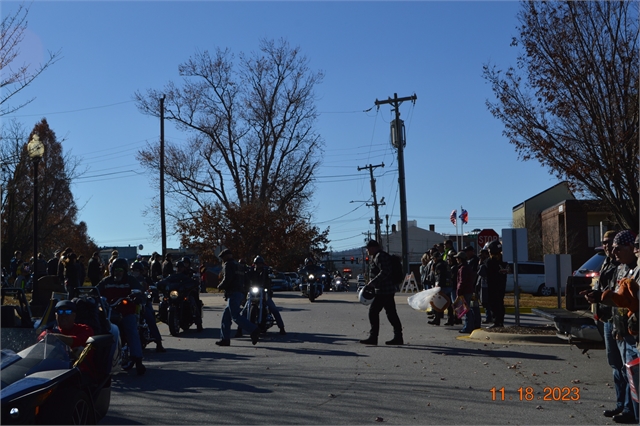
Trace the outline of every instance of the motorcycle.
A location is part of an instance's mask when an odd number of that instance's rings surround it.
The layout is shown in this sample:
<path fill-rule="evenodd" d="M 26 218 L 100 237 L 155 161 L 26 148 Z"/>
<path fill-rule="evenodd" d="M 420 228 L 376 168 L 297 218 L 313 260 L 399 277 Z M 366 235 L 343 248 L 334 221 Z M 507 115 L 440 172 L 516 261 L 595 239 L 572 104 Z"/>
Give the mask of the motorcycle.
<path fill-rule="evenodd" d="M 169 278 L 162 281 L 158 282 L 157 287 L 162 290 L 163 296 L 158 309 L 158 319 L 168 325 L 171 336 L 178 336 L 181 327 L 185 331 L 199 319 L 203 314 L 203 303 L 199 299 L 199 293 L 200 287 L 198 282 L 192 279 L 186 279 L 178 281 L 173 281 Z"/>
<path fill-rule="evenodd" d="M 121 309 L 131 304 L 135 305 L 136 308 L 137 326 L 140 342 L 143 350 L 152 340 L 150 331 L 143 312 L 146 307 L 146 299 L 151 295 L 143 293 L 137 289 L 133 289 L 129 296 L 120 298 L 110 305 L 109 318 L 112 323 L 119 325 L 122 319 Z M 128 370 L 134 366 L 131 361 L 130 346 L 122 334 L 122 343 L 120 351 L 120 359 L 121 365 L 124 369 Z"/>
<path fill-rule="evenodd" d="M 79 355 L 74 353 L 68 346 L 52 334 L 46 333 L 42 340 L 16 353 L 10 349 L 3 348 L 1 353 L 0 374 L 2 378 L 2 387 L 0 391 L 2 424 L 95 424 L 105 417 L 109 408 L 111 392 L 111 377 L 118 372 L 120 354 L 119 347 L 120 343 L 119 330 L 106 319 L 108 306 L 102 298 L 89 295 L 97 305 L 105 309 L 96 310 L 106 328 L 102 332 L 87 339 L 86 345 Z M 52 309 L 63 294 L 53 292 L 52 300 L 42 320 L 34 322 L 27 316 L 28 310 L 22 310 L 22 324 L 14 324 L 32 336 L 32 332 L 38 332 L 37 325 L 47 323 L 46 319 L 53 316 Z M 9 289 L 15 292 L 23 292 L 19 289 Z M 3 313 L 5 307 L 14 308 L 10 305 L 3 305 Z M 4 322 L 2 327 L 12 327 Z M 3 298 L 8 290 L 3 289 Z M 10 329 L 4 328 L 3 335 Z M 17 328 L 11 331 L 21 331 Z"/>
<path fill-rule="evenodd" d="M 251 322 L 257 325 L 262 333 L 266 333 L 268 329 L 272 327 L 275 323 L 275 319 L 269 309 L 267 303 L 269 297 L 269 293 L 267 289 L 259 286 L 252 286 L 247 295 L 243 312 Z"/>
<path fill-rule="evenodd" d="M 305 279 L 305 283 L 301 287 L 302 291 L 302 295 L 308 297 L 310 302 L 314 302 L 316 298 L 323 294 L 323 291 L 326 279 L 327 278 L 325 273 L 321 273 L 308 273 Z"/>
<path fill-rule="evenodd" d="M 342 277 L 336 277 L 332 280 L 331 289 L 333 291 L 337 291 L 335 292 L 342 291 L 347 291 L 349 290 L 348 285 L 344 280 Z"/>

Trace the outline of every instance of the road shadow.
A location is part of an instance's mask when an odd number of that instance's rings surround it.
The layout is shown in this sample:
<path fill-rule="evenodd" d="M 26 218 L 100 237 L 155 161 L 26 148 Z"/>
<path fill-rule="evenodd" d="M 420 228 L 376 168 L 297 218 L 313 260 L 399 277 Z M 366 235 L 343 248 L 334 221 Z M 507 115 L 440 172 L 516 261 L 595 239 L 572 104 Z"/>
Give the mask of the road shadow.
<path fill-rule="evenodd" d="M 501 357 L 505 357 L 526 359 L 549 360 L 562 360 L 562 358 L 554 355 L 538 354 L 510 349 L 480 348 L 468 348 L 458 347 L 438 346 L 423 344 L 407 344 L 400 346 L 387 346 L 387 347 L 405 350 L 426 351 L 432 352 L 435 355 L 458 356 L 470 356 L 494 358 Z"/>

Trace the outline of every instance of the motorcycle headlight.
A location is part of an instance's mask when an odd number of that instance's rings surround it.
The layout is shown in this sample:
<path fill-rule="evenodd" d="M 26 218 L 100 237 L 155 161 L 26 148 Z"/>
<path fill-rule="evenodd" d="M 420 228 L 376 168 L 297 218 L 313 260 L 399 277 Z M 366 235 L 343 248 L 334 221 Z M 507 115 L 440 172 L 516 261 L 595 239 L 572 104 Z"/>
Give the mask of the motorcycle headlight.
<path fill-rule="evenodd" d="M 178 291 L 174 290 L 172 290 L 169 295 L 171 299 L 177 299 L 179 295 Z"/>
<path fill-rule="evenodd" d="M 323 273 L 321 277 L 323 278 L 326 278 L 326 275 L 324 274 Z"/>
<path fill-rule="evenodd" d="M 260 291 L 259 287 L 253 287 L 251 288 L 251 292 L 254 296 L 255 295 L 259 294 Z"/>
<path fill-rule="evenodd" d="M 313 280 L 315 278 L 313 274 L 310 274 L 309 277 L 309 279 Z"/>

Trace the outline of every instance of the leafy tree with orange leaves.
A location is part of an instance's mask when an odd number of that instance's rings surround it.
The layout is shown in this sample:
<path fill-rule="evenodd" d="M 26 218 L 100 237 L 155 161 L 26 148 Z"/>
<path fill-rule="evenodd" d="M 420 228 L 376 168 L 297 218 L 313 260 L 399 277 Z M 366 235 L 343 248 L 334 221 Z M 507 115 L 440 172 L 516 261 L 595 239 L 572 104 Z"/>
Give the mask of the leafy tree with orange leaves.
<path fill-rule="evenodd" d="M 484 77 L 491 85 L 497 101 L 487 103 L 490 112 L 505 124 L 504 134 L 514 146 L 523 160 L 535 159 L 559 178 L 568 181 L 574 190 L 606 203 L 621 228 L 639 229 L 638 165 L 639 115 L 639 47 L 638 1 L 625 0 L 621 1 L 523 1 L 519 16 L 519 37 L 514 38 L 512 45 L 524 48 L 516 68 L 510 67 L 504 72 L 491 65 L 484 65 Z"/>

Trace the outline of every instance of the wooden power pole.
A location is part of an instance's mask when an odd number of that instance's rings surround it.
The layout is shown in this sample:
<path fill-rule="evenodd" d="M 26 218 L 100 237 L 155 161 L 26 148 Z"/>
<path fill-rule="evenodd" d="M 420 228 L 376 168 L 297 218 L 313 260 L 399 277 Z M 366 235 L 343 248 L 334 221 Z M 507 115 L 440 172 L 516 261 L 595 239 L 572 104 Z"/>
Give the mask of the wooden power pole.
<path fill-rule="evenodd" d="M 400 116 L 399 107 L 402 102 L 411 100 L 415 103 L 417 96 L 415 95 L 408 97 L 398 98 L 396 93 L 394 93 L 394 98 L 389 98 L 383 101 L 378 101 L 376 98 L 375 105 L 379 107 L 381 104 L 390 104 L 394 107 L 395 119 L 392 125 L 392 143 L 397 150 L 398 162 L 398 178 L 400 197 L 401 221 L 402 258 L 406 274 L 410 274 L 410 269 L 408 255 L 408 226 L 405 182 L 404 159 L 403 153 L 405 142 L 404 128 Z"/>

